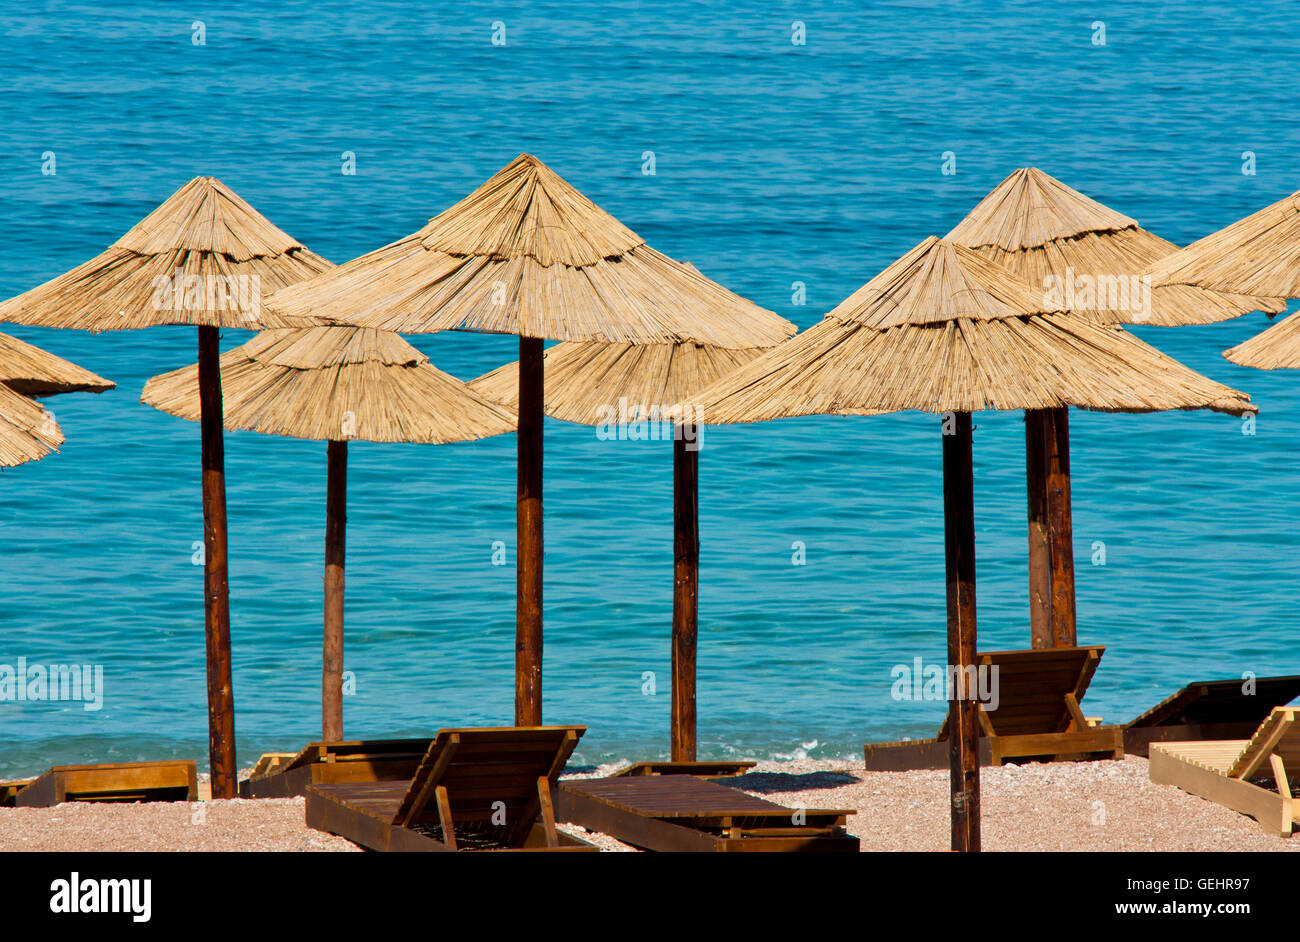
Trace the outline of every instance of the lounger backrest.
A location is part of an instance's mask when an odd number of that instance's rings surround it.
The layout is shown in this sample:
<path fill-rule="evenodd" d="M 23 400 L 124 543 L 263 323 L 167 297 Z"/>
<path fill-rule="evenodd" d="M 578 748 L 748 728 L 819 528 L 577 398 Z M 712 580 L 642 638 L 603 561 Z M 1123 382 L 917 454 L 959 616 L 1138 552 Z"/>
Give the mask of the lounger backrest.
<path fill-rule="evenodd" d="M 1251 778 L 1259 775 L 1272 776 L 1270 756 L 1275 755 L 1281 759 L 1288 773 L 1300 769 L 1300 707 L 1279 707 L 1274 709 L 1261 725 L 1228 771 L 1228 776 L 1235 778 Z"/>
<path fill-rule="evenodd" d="M 1256 726 L 1265 719 L 1273 707 L 1286 704 L 1300 695 L 1300 675 L 1252 678 L 1248 681 L 1238 678 L 1192 683 L 1127 723 L 1128 727 L 1143 727 L 1248 723 Z"/>
<path fill-rule="evenodd" d="M 1000 736 L 1065 732 L 1072 719 L 1064 698 L 1071 693 L 1078 700 L 1082 700 L 1104 650 L 1104 646 L 1079 647 L 988 652 L 977 654 L 976 663 L 985 667 L 998 666 L 998 709 L 984 711 L 995 733 Z"/>
<path fill-rule="evenodd" d="M 281 773 L 323 761 L 367 761 L 399 759 L 426 752 L 431 740 L 364 740 L 321 742 L 310 743 L 288 762 L 276 766 L 275 773 Z"/>
<path fill-rule="evenodd" d="M 514 830 L 521 820 L 532 821 L 538 813 L 538 778 L 546 778 L 553 786 L 586 727 L 576 726 L 441 729 L 425 755 L 393 819 L 393 825 L 408 826 L 439 821 L 434 792 L 440 786 L 445 787 L 452 817 L 457 826 L 471 822 L 501 825 L 503 817 L 505 830 Z"/>

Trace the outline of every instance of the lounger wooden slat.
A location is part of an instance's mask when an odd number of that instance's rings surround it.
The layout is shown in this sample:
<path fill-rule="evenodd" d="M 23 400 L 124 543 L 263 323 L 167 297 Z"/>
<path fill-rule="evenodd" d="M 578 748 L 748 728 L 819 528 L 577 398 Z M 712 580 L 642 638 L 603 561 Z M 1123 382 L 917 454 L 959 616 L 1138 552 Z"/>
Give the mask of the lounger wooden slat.
<path fill-rule="evenodd" d="M 1151 742 L 1149 754 L 1149 774 L 1152 782 L 1172 785 L 1250 816 L 1271 833 L 1289 836 L 1300 823 L 1300 804 L 1295 780 L 1300 777 L 1300 707 L 1279 707 L 1272 710 L 1250 739 L 1185 742 Z"/>
<path fill-rule="evenodd" d="M 979 764 L 992 766 L 1019 759 L 1059 760 L 1097 758 L 1123 758 L 1123 730 L 1118 726 L 1093 725 L 1085 718 L 1079 705 L 1091 682 L 1105 649 L 1103 645 L 1081 647 L 985 652 L 976 655 L 976 667 L 997 668 L 998 706 L 992 710 L 980 709 Z M 947 718 L 934 738 L 867 744 L 864 748 L 865 768 L 870 771 L 899 771 L 947 768 L 949 761 Z"/>
<path fill-rule="evenodd" d="M 108 802 L 197 801 L 197 768 L 194 760 L 170 760 L 166 761 L 88 765 L 57 766 L 35 779 L 14 796 L 14 805 L 21 807 L 49 807 L 63 802 L 82 801 Z"/>
<path fill-rule="evenodd" d="M 410 779 L 432 740 L 426 737 L 409 739 L 364 740 L 310 743 L 298 753 L 269 753 L 262 756 L 248 779 L 239 784 L 240 798 L 279 798 L 305 795 L 307 785 Z"/>
<path fill-rule="evenodd" d="M 306 817 L 308 826 L 333 833 L 375 851 L 595 851 L 597 847 L 556 830 L 552 791 L 585 726 L 443 729 L 426 747 L 408 780 L 354 783 L 315 783 L 306 787 Z"/>
<path fill-rule="evenodd" d="M 669 852 L 857 852 L 860 842 L 843 828 L 850 809 L 792 809 L 704 778 L 681 774 L 632 776 L 561 781 L 556 798 L 557 818 L 615 837 L 642 849 Z"/>
<path fill-rule="evenodd" d="M 744 774 L 755 767 L 758 763 L 751 761 L 685 761 L 639 762 L 613 773 L 610 777 L 668 775 L 691 775 L 706 778 L 732 777 Z"/>
<path fill-rule="evenodd" d="M 1204 741 L 1220 739 L 1245 739 L 1250 737 L 1274 707 L 1286 705 L 1300 696 L 1300 675 L 1253 678 L 1249 685 L 1242 679 L 1202 681 L 1189 684 L 1124 725 L 1125 753 L 1148 755 L 1149 744 L 1157 742 Z"/>

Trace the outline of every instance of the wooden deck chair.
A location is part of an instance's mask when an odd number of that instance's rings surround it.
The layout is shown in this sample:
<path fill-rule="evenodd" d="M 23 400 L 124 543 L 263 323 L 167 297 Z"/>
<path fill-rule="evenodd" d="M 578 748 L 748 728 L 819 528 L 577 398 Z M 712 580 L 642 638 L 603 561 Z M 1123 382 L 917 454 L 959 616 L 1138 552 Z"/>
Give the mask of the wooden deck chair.
<path fill-rule="evenodd" d="M 48 807 L 64 802 L 89 802 L 197 801 L 197 768 L 194 760 L 171 760 L 166 761 L 87 765 L 55 766 L 16 793 L 13 800 L 17 807 Z"/>
<path fill-rule="evenodd" d="M 240 798 L 279 798 L 305 795 L 307 785 L 398 780 L 410 781 L 432 741 L 428 737 L 416 739 L 369 740 L 310 743 L 298 753 L 267 753 L 261 757 L 247 780 L 239 783 Z"/>
<path fill-rule="evenodd" d="M 1015 759 L 1065 760 L 1124 757 L 1122 727 L 1097 725 L 1084 716 L 1080 704 L 1105 650 L 1104 646 L 983 652 L 976 655 L 976 666 L 987 668 L 998 667 L 998 709 L 979 709 L 979 760 L 982 765 L 999 765 Z M 865 745 L 865 768 L 870 771 L 899 771 L 948 767 L 948 721 L 946 717 L 935 738 Z"/>
<path fill-rule="evenodd" d="M 1253 678 L 1248 686 L 1242 678 L 1191 683 L 1123 726 L 1125 753 L 1146 756 L 1151 742 L 1200 741 L 1249 738 L 1275 707 L 1285 705 L 1300 696 L 1300 675 Z"/>
<path fill-rule="evenodd" d="M 1249 740 L 1150 743 L 1149 775 L 1152 782 L 1177 786 L 1187 792 L 1223 805 L 1253 818 L 1269 832 L 1289 836 L 1300 822 L 1300 798 L 1291 777 L 1300 777 L 1300 707 L 1279 707 L 1274 709 Z"/>
<path fill-rule="evenodd" d="M 556 817 L 611 836 L 641 849 L 668 852 L 858 852 L 860 841 L 845 831 L 844 824 L 852 810 L 810 810 L 789 808 L 707 779 L 681 774 L 675 775 L 622 776 L 592 779 L 571 779 L 559 783 Z"/>
<path fill-rule="evenodd" d="M 310 827 L 336 834 L 374 851 L 530 850 L 597 850 L 594 846 L 556 830 L 552 791 L 585 726 L 545 726 L 449 729 L 439 730 L 409 781 L 307 785 L 306 792 L 306 822 Z"/>
<path fill-rule="evenodd" d="M 758 763 L 751 761 L 688 761 L 638 762 L 612 773 L 611 777 L 669 775 L 690 775 L 705 778 L 735 777 L 744 774 L 755 767 Z"/>
<path fill-rule="evenodd" d="M 13 807 L 17 793 L 30 784 L 36 779 L 28 779 L 0 782 L 0 807 Z"/>

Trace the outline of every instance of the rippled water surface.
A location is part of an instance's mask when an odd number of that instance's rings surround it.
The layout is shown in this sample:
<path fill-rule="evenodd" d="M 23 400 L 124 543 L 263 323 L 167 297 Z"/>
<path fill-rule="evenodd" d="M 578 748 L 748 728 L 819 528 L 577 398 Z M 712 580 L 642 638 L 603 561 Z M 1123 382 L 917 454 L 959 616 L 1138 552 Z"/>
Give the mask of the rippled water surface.
<path fill-rule="evenodd" d="M 690 3 L 605 3 L 592 13 L 560 3 L 361 5 L 279 3 L 270 14 L 205 3 L 206 45 L 194 46 L 194 12 L 83 4 L 0 4 L 0 296 L 10 297 L 95 255 L 191 176 L 213 173 L 311 248 L 339 263 L 411 232 L 522 151 L 534 153 L 657 247 L 804 327 L 928 234 L 943 234 L 1014 167 L 1035 164 L 1174 241 L 1188 242 L 1300 187 L 1300 135 L 1285 55 L 1300 33 L 1293 4 L 1080 6 L 1019 3 L 768 4 L 711 11 Z M 944 706 L 891 699 L 890 667 L 945 655 L 939 432 L 932 417 L 909 414 L 865 419 L 810 418 L 708 431 L 701 459 L 700 736 L 704 756 L 852 756 L 863 741 L 932 731 Z M 69 441 L 59 455 L 0 475 L 0 663 L 95 663 L 106 671 L 103 709 L 64 703 L 0 703 L 0 775 L 36 772 L 54 762 L 206 755 L 201 587 L 198 428 L 138 403 L 146 379 L 195 360 L 193 329 L 87 334 L 13 327 L 14 333 L 116 380 L 116 391 L 51 401 Z M 1234 417 L 1206 414 L 1072 416 L 1080 641 L 1109 646 L 1086 703 L 1089 713 L 1123 721 L 1194 678 L 1300 671 L 1295 649 L 1300 375 L 1239 369 L 1218 354 L 1268 325 L 1255 314 L 1219 326 L 1137 332 L 1195 369 L 1252 394 L 1262 411 L 1253 436 Z M 491 565 L 494 540 L 514 551 L 514 436 L 446 447 L 352 445 L 346 663 L 358 682 L 346 704 L 346 732 L 360 737 L 511 720 L 514 568 Z M 546 719 L 590 725 L 577 757 L 586 763 L 666 754 L 671 583 L 671 452 L 664 442 L 603 442 L 588 428 L 549 421 L 546 430 Z M 235 690 L 241 762 L 318 735 L 325 446 L 240 433 L 227 436 Z M 1028 644 L 1023 428 L 1019 414 L 980 414 L 975 440 L 981 647 Z M 465 380 L 515 357 L 512 338 L 448 333 L 409 339 Z M 806 23 L 807 45 L 791 44 L 792 21 Z M 343 151 L 356 154 L 356 175 L 340 173 Z M 492 45 L 493 21 L 505 22 L 506 46 Z M 956 154 L 956 175 L 939 172 L 944 151 Z M 1243 152 L 1256 154 L 1257 175 L 1242 175 Z M 806 566 L 791 565 L 794 543 L 806 545 Z M 794 282 L 806 284 L 806 305 L 792 304 Z"/>

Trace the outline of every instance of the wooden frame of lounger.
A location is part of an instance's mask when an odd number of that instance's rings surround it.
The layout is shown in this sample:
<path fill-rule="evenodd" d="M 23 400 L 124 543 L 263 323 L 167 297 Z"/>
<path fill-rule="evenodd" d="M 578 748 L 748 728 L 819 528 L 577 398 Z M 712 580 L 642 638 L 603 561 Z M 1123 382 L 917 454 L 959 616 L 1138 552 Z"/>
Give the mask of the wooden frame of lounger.
<path fill-rule="evenodd" d="M 654 761 L 638 762 L 612 773 L 610 777 L 668 775 L 689 775 L 707 778 L 735 777 L 747 773 L 758 764 L 753 761 L 731 761 L 727 760 L 711 761 Z"/>
<path fill-rule="evenodd" d="M 556 797 L 556 817 L 611 836 L 642 849 L 666 852 L 858 852 L 860 841 L 845 830 L 846 817 L 854 810 L 796 809 L 783 806 L 711 780 L 690 775 L 627 776 L 592 779 L 572 779 L 561 782 Z"/>
<path fill-rule="evenodd" d="M 1187 792 L 1223 805 L 1255 819 L 1266 831 L 1286 837 L 1300 825 L 1300 800 L 1292 795 L 1289 776 L 1300 776 L 1300 707 L 1279 707 L 1274 709 L 1249 740 L 1151 743 L 1149 757 L 1149 775 L 1152 782 L 1177 786 Z M 1273 780 L 1273 790 L 1254 783 L 1270 774 Z"/>
<path fill-rule="evenodd" d="M 197 801 L 197 769 L 195 760 L 168 760 L 168 761 L 56 766 L 34 780 L 14 796 L 14 804 L 19 807 L 49 807 L 63 802 L 82 801 L 110 802 L 175 801 Z"/>
<path fill-rule="evenodd" d="M 596 851 L 593 845 L 557 830 L 552 797 L 554 787 L 585 726 L 543 726 L 445 729 L 438 732 L 409 781 L 309 785 L 306 790 L 306 823 L 312 828 L 333 833 L 369 849 L 379 851 L 453 851 L 471 848 L 467 845 L 486 833 L 492 846 L 484 849 L 503 851 Z M 494 824 L 495 817 L 505 814 L 504 824 Z"/>
<path fill-rule="evenodd" d="M 1300 695 L 1300 674 L 1250 679 L 1252 694 L 1244 693 L 1245 679 L 1192 682 L 1123 726 L 1125 753 L 1147 756 L 1149 745 L 1154 742 L 1200 741 L 1250 738 L 1274 707 L 1287 704 Z"/>
<path fill-rule="evenodd" d="M 279 798 L 305 795 L 307 785 L 400 780 L 411 780 L 433 740 L 426 737 L 415 739 L 363 740 L 311 743 L 298 753 L 267 753 L 261 757 L 247 780 L 239 783 L 240 798 Z"/>
<path fill-rule="evenodd" d="M 998 666 L 1000 703 L 997 711 L 980 710 L 979 764 L 996 766 L 1013 759 L 1050 759 L 1054 761 L 1084 758 L 1122 758 L 1124 754 L 1122 727 L 1097 725 L 1084 716 L 1080 704 L 1105 650 L 1104 645 L 1063 648 L 1033 649 L 977 653 L 975 663 L 978 667 Z M 935 738 L 864 745 L 865 768 L 869 771 L 901 771 L 949 767 L 948 722 L 946 717 Z"/>

